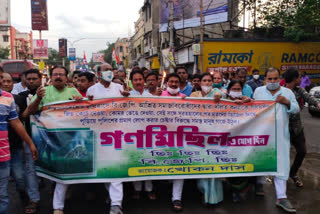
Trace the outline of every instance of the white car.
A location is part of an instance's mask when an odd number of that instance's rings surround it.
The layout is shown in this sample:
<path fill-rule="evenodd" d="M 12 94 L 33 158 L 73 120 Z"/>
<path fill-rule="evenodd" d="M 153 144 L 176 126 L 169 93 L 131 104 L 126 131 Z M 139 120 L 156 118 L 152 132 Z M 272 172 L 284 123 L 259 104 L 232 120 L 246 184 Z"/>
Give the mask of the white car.
<path fill-rule="evenodd" d="M 320 102 L 320 86 L 319 86 L 312 88 L 309 93 L 313 96 Z M 309 112 L 312 116 L 316 116 L 320 117 L 320 111 L 317 106 L 311 105 L 309 105 Z"/>

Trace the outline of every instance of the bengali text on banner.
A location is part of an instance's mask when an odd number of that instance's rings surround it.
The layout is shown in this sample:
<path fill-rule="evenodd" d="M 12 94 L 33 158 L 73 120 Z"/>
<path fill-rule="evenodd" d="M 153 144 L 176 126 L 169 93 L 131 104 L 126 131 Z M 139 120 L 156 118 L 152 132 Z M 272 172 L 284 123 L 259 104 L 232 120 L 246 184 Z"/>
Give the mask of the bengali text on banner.
<path fill-rule="evenodd" d="M 113 98 L 91 101 L 56 103 L 44 107 L 43 111 L 38 115 L 33 117 L 31 122 L 33 139 L 39 151 L 39 159 L 37 163 L 37 171 L 39 175 L 53 180 L 68 184 L 77 183 L 93 183 L 98 182 L 173 179 L 205 178 L 274 175 L 282 175 L 282 170 L 279 164 L 281 157 L 277 144 L 285 136 L 279 136 L 277 129 L 276 121 L 282 118 L 276 118 L 276 103 L 268 101 L 255 101 L 247 104 L 239 105 L 233 102 L 223 101 L 216 103 L 211 99 L 175 99 L 159 98 Z"/>

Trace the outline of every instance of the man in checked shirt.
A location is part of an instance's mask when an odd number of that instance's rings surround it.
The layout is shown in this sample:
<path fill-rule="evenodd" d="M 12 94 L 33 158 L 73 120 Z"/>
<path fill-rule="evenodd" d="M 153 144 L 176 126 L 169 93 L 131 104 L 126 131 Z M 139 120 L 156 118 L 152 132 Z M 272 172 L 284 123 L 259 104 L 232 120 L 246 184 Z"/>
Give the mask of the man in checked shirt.
<path fill-rule="evenodd" d="M 303 183 L 297 174 L 298 170 L 302 163 L 306 154 L 306 145 L 305 140 L 304 129 L 301 120 L 300 111 L 299 113 L 290 115 L 289 122 L 290 139 L 291 143 L 295 148 L 297 153 L 293 164 L 290 170 L 290 177 L 295 183 L 297 187 L 302 187 Z M 300 87 L 301 80 L 301 76 L 298 70 L 294 67 L 290 67 L 284 75 L 286 83 L 286 87 L 292 90 L 302 111 L 305 102 L 309 103 L 308 104 L 317 106 L 320 110 L 320 103 L 309 94 L 304 88 Z"/>

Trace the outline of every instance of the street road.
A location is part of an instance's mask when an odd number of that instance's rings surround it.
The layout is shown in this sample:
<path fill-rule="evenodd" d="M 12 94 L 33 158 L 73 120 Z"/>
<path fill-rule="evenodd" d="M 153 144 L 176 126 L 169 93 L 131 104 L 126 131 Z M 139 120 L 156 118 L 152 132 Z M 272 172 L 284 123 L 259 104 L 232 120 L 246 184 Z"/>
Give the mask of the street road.
<path fill-rule="evenodd" d="M 312 118 L 305 109 L 302 114 L 305 130 L 307 140 L 308 154 L 300 173 L 305 185 L 303 188 L 297 188 L 290 180 L 288 183 L 288 197 L 297 209 L 297 213 L 306 214 L 320 214 L 320 172 L 320 118 Z M 224 201 L 218 205 L 210 207 L 204 207 L 201 203 L 201 196 L 196 187 L 196 182 L 192 180 L 186 181 L 183 196 L 184 210 L 181 214 L 193 214 L 198 213 L 209 214 L 240 214 L 244 213 L 249 214 L 277 214 L 286 213 L 275 206 L 275 195 L 273 185 L 268 182 L 265 186 L 265 197 L 261 198 L 254 196 L 253 190 L 247 200 L 240 203 L 232 203 L 229 186 L 225 183 L 225 192 Z M 105 201 L 107 193 L 105 191 L 103 185 L 72 185 L 72 195 L 70 200 L 66 201 L 65 214 L 99 214 L 108 213 L 108 207 Z M 124 213 L 131 214 L 145 214 L 149 213 L 154 214 L 172 213 L 170 204 L 171 186 L 167 181 L 159 181 L 155 183 L 158 200 L 154 201 L 149 201 L 144 198 L 139 201 L 131 200 L 132 190 L 132 183 L 125 183 Z M 41 202 L 39 210 L 39 214 L 45 214 L 52 213 L 52 207 L 51 186 L 46 182 L 45 187 L 41 188 Z M 19 214 L 23 212 L 20 200 L 14 189 L 14 184 L 10 183 L 10 195 L 11 199 L 10 210 L 10 214 Z M 84 189 L 88 190 L 91 189 L 96 195 L 96 199 L 90 201 L 86 200 L 86 192 Z M 294 154 L 294 149 L 291 153 Z"/>

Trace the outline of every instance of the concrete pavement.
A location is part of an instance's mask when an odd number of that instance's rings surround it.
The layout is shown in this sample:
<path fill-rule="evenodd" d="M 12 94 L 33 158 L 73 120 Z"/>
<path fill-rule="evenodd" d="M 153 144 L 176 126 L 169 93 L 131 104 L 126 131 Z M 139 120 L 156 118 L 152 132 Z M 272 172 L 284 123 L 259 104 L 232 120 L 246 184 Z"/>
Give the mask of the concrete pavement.
<path fill-rule="evenodd" d="M 297 209 L 297 213 L 306 214 L 320 214 L 320 118 L 312 118 L 305 109 L 302 114 L 307 142 L 308 154 L 300 171 L 300 174 L 305 184 L 303 188 L 297 188 L 292 181 L 288 181 L 288 197 Z M 198 213 L 209 214 L 240 214 L 244 213 L 249 214 L 280 214 L 285 212 L 275 206 L 275 195 L 273 186 L 270 182 L 264 186 L 265 190 L 265 197 L 255 197 L 253 190 L 250 192 L 248 200 L 238 203 L 233 203 L 228 185 L 226 183 L 224 190 L 225 192 L 224 201 L 218 205 L 210 207 L 204 207 L 201 203 L 201 196 L 196 187 L 196 182 L 192 180 L 186 181 L 183 196 L 184 210 L 181 214 L 193 214 Z M 157 192 L 158 200 L 154 201 L 150 201 L 145 198 L 139 201 L 131 200 L 132 186 L 129 182 L 125 184 L 124 212 L 127 214 L 145 214 L 150 213 L 155 214 L 172 213 L 170 201 L 171 191 L 171 187 L 169 183 L 164 181 L 155 182 L 155 188 Z M 87 201 L 85 191 L 83 191 L 83 185 L 72 185 L 72 198 L 66 202 L 65 214 L 98 214 L 109 213 L 105 199 L 107 195 L 102 185 L 84 185 L 88 189 L 95 189 L 96 199 L 92 201 Z M 41 188 L 41 202 L 38 214 L 45 214 L 52 213 L 52 198 L 50 193 L 51 189 L 47 182 L 45 188 Z M 11 199 L 10 208 L 10 214 L 18 214 L 23 213 L 21 203 L 14 189 L 14 184 L 10 183 L 10 195 Z M 292 155 L 294 154 L 294 150 L 292 150 Z"/>

